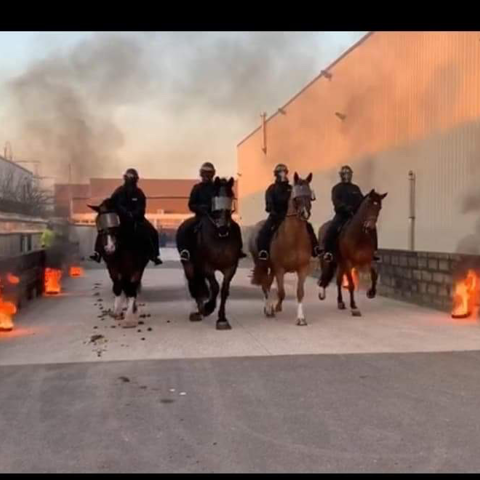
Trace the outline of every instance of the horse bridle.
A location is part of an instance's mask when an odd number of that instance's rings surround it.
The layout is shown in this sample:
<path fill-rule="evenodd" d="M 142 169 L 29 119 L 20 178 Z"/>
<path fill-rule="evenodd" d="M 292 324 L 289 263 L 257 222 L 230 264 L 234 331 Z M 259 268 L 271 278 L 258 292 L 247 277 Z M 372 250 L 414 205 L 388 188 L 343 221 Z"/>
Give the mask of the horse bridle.
<path fill-rule="evenodd" d="M 302 197 L 309 197 L 311 201 L 315 201 L 316 197 L 314 191 L 307 185 L 294 185 L 292 189 L 291 195 L 293 201 L 297 198 Z M 287 214 L 286 217 L 289 217 L 298 216 L 299 211 L 295 211 L 294 213 Z"/>
<path fill-rule="evenodd" d="M 227 196 L 217 196 L 212 199 L 212 213 L 215 212 L 227 211 L 231 213 L 235 212 L 234 203 L 234 198 Z M 207 215 L 209 219 L 218 230 L 219 227 L 215 219 L 211 215 Z M 224 235 L 217 231 L 219 237 L 222 238 L 227 237 L 229 234 L 228 230 Z"/>

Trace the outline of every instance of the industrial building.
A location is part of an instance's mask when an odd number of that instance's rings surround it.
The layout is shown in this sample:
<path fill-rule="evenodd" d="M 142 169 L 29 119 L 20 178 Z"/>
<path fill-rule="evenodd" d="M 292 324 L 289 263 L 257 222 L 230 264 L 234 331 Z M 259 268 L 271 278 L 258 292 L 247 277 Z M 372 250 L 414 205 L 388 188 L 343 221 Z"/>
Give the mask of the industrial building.
<path fill-rule="evenodd" d="M 339 181 L 338 170 L 347 163 L 354 169 L 354 180 L 366 194 L 372 188 L 388 195 L 383 204 L 378 226 L 381 255 L 379 292 L 387 296 L 449 311 L 457 300 L 456 284 L 473 267 L 480 279 L 480 186 L 480 32 L 370 32 L 269 117 L 261 114 L 261 125 L 240 142 L 237 148 L 239 187 L 240 221 L 246 235 L 255 223 L 265 217 L 264 192 L 273 178 L 273 169 L 276 163 L 287 163 L 292 175 L 296 171 L 304 178 L 312 171 L 317 201 L 313 204 L 312 221 L 316 228 L 334 216 L 330 190 Z"/>
<path fill-rule="evenodd" d="M 480 32 L 374 32 L 369 33 L 264 121 L 262 125 L 241 141 L 237 147 L 241 225 L 246 229 L 264 217 L 264 192 L 273 178 L 272 171 L 276 163 L 283 162 L 303 177 L 312 172 L 317 201 L 313 205 L 312 220 L 316 228 L 334 215 L 330 195 L 332 186 L 339 180 L 338 171 L 341 165 L 350 164 L 354 171 L 354 181 L 366 192 L 373 188 L 382 193 L 388 192 L 379 221 L 379 235 L 381 246 L 388 249 L 474 254 L 480 254 Z"/>

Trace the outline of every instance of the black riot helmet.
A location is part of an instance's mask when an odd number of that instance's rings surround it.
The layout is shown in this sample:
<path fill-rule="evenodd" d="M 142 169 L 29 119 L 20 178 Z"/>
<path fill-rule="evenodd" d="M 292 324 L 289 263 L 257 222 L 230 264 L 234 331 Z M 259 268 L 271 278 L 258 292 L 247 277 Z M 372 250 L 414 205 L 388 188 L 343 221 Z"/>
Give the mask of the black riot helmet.
<path fill-rule="evenodd" d="M 125 185 L 135 185 L 138 183 L 139 177 L 137 170 L 133 168 L 128 168 L 130 169 L 127 169 L 123 177 L 124 179 Z"/>
<path fill-rule="evenodd" d="M 283 182 L 288 181 L 288 172 L 289 174 L 288 167 L 284 164 L 277 164 L 273 172 L 276 180 L 279 181 Z"/>
<path fill-rule="evenodd" d="M 350 166 L 346 165 L 345 165 L 343 166 L 342 166 L 339 172 L 340 178 L 343 183 L 352 183 L 353 171 Z"/>
<path fill-rule="evenodd" d="M 200 176 L 202 180 L 202 181 L 206 182 L 208 181 L 212 181 L 215 175 L 216 171 L 214 165 L 210 162 L 204 162 L 200 168 Z"/>

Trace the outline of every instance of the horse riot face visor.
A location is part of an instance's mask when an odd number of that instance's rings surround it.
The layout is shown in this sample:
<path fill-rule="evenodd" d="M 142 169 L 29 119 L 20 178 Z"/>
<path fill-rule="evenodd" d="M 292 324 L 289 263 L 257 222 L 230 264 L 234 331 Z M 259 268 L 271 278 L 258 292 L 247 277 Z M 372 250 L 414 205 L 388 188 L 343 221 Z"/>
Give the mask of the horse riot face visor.
<path fill-rule="evenodd" d="M 120 226 L 120 220 L 119 216 L 115 213 L 103 213 L 98 216 L 96 222 L 97 231 L 100 232 L 106 231 L 112 228 L 116 228 Z"/>
<path fill-rule="evenodd" d="M 233 207 L 233 199 L 229 197 L 223 196 L 217 196 L 219 197 L 214 197 L 212 200 L 212 212 L 225 210 L 228 211 L 232 211 Z"/>
<path fill-rule="evenodd" d="M 305 197 L 310 197 L 311 202 L 312 201 L 316 201 L 316 197 L 314 191 L 307 185 L 294 185 L 292 191 L 292 198 Z"/>

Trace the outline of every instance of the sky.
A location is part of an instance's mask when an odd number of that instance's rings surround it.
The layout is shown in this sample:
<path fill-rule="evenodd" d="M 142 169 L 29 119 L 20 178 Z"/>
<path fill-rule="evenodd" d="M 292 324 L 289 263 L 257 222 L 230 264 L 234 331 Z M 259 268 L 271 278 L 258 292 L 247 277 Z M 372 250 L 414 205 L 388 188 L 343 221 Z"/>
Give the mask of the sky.
<path fill-rule="evenodd" d="M 41 174 L 53 176 L 59 181 L 67 179 L 68 165 L 72 165 L 74 181 L 83 182 L 94 176 L 120 176 L 126 167 L 137 167 L 143 178 L 196 178 L 199 165 L 205 161 L 214 161 L 221 176 L 236 176 L 236 144 L 258 126 L 261 112 L 273 113 L 331 62 L 362 37 L 365 32 L 0 32 L 0 55 L 2 59 L 0 74 L 0 144 L 2 151 L 6 140 L 12 144 L 14 159 L 41 161 Z"/>

